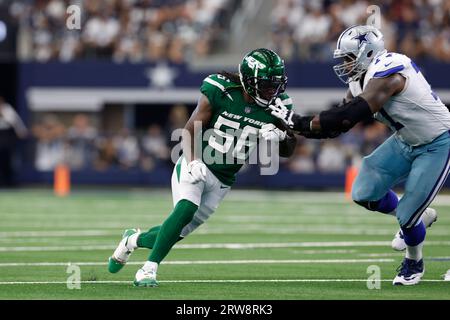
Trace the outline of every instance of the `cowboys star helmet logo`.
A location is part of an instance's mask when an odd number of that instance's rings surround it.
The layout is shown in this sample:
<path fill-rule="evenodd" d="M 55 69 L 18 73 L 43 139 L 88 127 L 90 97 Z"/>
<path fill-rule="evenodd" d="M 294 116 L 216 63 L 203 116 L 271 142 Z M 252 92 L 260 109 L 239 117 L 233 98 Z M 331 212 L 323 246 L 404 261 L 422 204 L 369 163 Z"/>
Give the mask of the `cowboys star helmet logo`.
<path fill-rule="evenodd" d="M 364 42 L 368 44 L 367 33 L 363 33 L 365 34 L 360 34 L 352 38 L 353 39 L 355 39 L 359 41 L 358 48 L 360 48 Z"/>

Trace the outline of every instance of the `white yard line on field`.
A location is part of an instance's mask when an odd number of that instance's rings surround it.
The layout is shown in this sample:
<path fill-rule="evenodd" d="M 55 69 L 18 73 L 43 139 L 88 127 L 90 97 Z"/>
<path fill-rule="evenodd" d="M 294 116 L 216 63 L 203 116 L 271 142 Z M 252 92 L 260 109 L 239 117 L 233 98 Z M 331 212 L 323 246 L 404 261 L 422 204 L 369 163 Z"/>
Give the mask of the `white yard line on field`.
<path fill-rule="evenodd" d="M 367 282 L 367 279 L 226 279 L 198 280 L 192 279 L 194 280 L 161 280 L 160 283 L 282 283 L 309 282 L 313 283 L 315 282 L 319 283 L 346 282 Z M 62 284 L 66 285 L 68 281 L 1 281 L 0 285 L 34 285 L 57 284 Z M 133 281 L 81 281 L 75 283 L 86 284 L 126 284 L 130 285 Z M 424 279 L 420 282 L 444 282 L 444 280 L 432 279 Z M 379 282 L 392 282 L 392 279 L 380 279 Z M 74 282 L 70 283 L 74 285 Z"/>
<path fill-rule="evenodd" d="M 350 264 L 365 263 L 374 263 L 376 262 L 381 263 L 394 262 L 394 259 L 313 259 L 277 260 L 208 260 L 186 261 L 165 261 L 161 264 L 172 265 L 198 265 L 221 264 L 294 264 L 312 264 L 316 263 L 320 264 L 337 263 L 346 263 Z M 0 267 L 47 266 L 66 266 L 70 264 L 81 266 L 100 266 L 107 265 L 107 262 L 46 262 L 26 263 L 19 262 L 15 263 L 0 263 Z M 140 265 L 144 264 L 144 260 L 140 262 L 128 262 L 129 265 Z"/>
<path fill-rule="evenodd" d="M 248 190 L 234 190 L 227 196 L 226 201 L 258 202 L 267 202 L 280 201 L 288 203 L 311 204 L 309 203 L 340 204 L 353 204 L 353 202 L 347 199 L 344 193 L 340 192 L 288 192 Z M 434 205 L 450 206 L 450 195 L 440 194 L 435 199 L 433 202 Z M 403 196 L 402 192 L 397 194 L 399 197 Z"/>
<path fill-rule="evenodd" d="M 362 257 L 391 257 L 404 256 L 404 252 L 393 252 L 389 253 L 361 253 L 357 254 L 357 256 Z"/>
<path fill-rule="evenodd" d="M 288 248 L 311 247 L 361 247 L 384 246 L 390 246 L 390 241 L 343 241 L 339 242 L 297 242 L 275 243 L 222 243 L 188 244 L 179 244 L 174 246 L 175 249 L 246 249 L 269 248 Z M 22 252 L 45 251 L 83 251 L 106 250 L 111 250 L 115 249 L 115 246 L 105 245 L 93 245 L 91 246 L 38 246 L 16 247 L 0 247 L 0 252 Z M 450 246 L 450 241 L 428 241 L 427 246 L 439 245 L 440 246 Z"/>
<path fill-rule="evenodd" d="M 74 236 L 72 237 L 99 236 L 116 235 L 118 234 L 117 230 L 102 230 L 96 229 L 98 230 L 71 230 L 49 231 L 8 231 L 0 232 L 0 240 L 3 238 L 19 238 L 40 237 L 59 237 Z"/>
<path fill-rule="evenodd" d="M 236 189 L 232 189 L 225 201 L 254 202 L 266 202 L 281 201 L 291 203 L 328 203 L 333 204 L 340 203 L 344 203 L 352 204 L 352 202 L 346 198 L 344 192 L 315 192 L 293 191 L 273 191 Z M 120 192 L 114 193 L 110 191 L 103 192 L 102 190 L 97 190 L 93 192 L 79 191 L 75 191 L 72 199 L 80 201 L 84 201 L 84 199 L 79 199 L 77 195 L 86 196 L 94 196 L 98 195 L 102 198 L 100 202 L 91 202 L 92 206 L 99 206 L 107 208 L 115 208 L 116 204 L 123 200 L 129 200 L 135 206 L 146 208 L 149 201 L 151 201 L 150 197 L 171 201 L 170 191 L 166 189 L 162 189 L 158 191 L 151 189 L 147 190 L 133 190 L 130 192 Z M 439 194 L 432 204 L 450 206 L 450 195 L 444 194 Z M 31 189 L 27 195 L 35 196 L 40 200 L 44 199 L 44 201 L 51 197 L 49 192 L 43 192 L 33 193 Z M 44 207 L 42 208 L 53 207 L 46 202 L 32 201 L 33 207 Z M 114 194 L 125 195 L 127 196 L 119 199 Z M 0 195 L 8 196 L 8 192 L 1 191 Z M 10 194 L 14 195 L 17 193 L 13 192 Z M 401 197 L 402 193 L 397 194 Z"/>
<path fill-rule="evenodd" d="M 197 231 L 195 235 L 239 234 L 251 232 L 261 234 L 323 234 L 332 235 L 336 234 L 341 235 L 373 235 L 377 236 L 388 235 L 394 235 L 395 229 L 371 228 L 361 228 L 338 226 L 286 226 L 278 227 L 268 226 L 260 224 L 240 228 L 235 226 L 232 229 L 228 228 L 204 226 L 204 228 Z M 0 243 L 29 242 L 33 242 L 33 239 L 37 239 L 41 242 L 52 242 L 45 239 L 72 237 L 88 238 L 110 236 L 117 236 L 121 234 L 121 230 L 78 230 L 56 231 L 28 231 L 0 232 Z M 449 232 L 442 227 L 441 229 L 433 228 L 433 236 L 448 236 Z"/>

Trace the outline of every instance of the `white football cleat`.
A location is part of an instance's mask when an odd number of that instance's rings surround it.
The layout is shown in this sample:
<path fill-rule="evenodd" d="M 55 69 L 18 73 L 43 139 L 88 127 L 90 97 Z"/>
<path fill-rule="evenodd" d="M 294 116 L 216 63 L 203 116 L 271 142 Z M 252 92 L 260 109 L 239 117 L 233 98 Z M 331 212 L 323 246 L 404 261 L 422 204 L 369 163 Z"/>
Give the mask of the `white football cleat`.
<path fill-rule="evenodd" d="M 404 258 L 404 259 L 401 265 L 396 271 L 400 271 L 393 281 L 393 285 L 415 285 L 419 283 L 425 271 L 423 260 L 417 261 L 408 258 Z"/>
<path fill-rule="evenodd" d="M 157 287 L 158 283 L 156 279 L 157 271 L 157 266 L 156 262 L 151 268 L 147 267 L 147 263 L 142 268 L 138 270 L 135 276 L 134 284 L 135 286 L 144 287 Z"/>
<path fill-rule="evenodd" d="M 447 270 L 446 274 L 443 275 L 444 279 L 444 281 L 450 281 L 450 269 L 448 270 Z"/>
<path fill-rule="evenodd" d="M 128 260 L 132 252 L 136 249 L 137 245 L 136 244 L 137 238 L 141 232 L 140 229 L 128 229 L 123 233 L 123 237 L 118 246 L 112 255 L 109 259 L 108 264 L 108 270 L 112 273 L 116 273 L 121 270 Z M 133 237 L 133 241 L 130 241 L 130 237 Z"/>
<path fill-rule="evenodd" d="M 437 219 L 437 212 L 435 209 L 431 208 L 427 208 L 422 215 L 421 218 L 426 228 L 429 228 Z M 399 229 L 399 230 L 395 235 L 393 240 L 392 241 L 391 245 L 394 250 L 398 251 L 402 251 L 406 249 L 406 243 L 405 243 L 403 234 L 401 229 Z"/>

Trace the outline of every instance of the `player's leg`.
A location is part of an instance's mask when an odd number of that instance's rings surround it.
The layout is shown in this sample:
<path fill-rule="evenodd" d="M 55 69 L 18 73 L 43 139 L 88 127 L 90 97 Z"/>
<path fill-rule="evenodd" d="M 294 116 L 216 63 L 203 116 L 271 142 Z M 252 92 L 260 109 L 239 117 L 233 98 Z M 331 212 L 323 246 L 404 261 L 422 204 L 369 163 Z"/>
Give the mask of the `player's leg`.
<path fill-rule="evenodd" d="M 431 208 L 427 208 L 423 213 L 420 219 L 424 224 L 425 228 L 429 228 L 437 219 L 437 212 L 435 209 Z M 402 251 L 406 250 L 406 244 L 404 238 L 403 231 L 402 233 L 401 227 L 394 236 L 394 237 L 391 243 L 391 247 L 395 250 L 398 251 Z"/>
<path fill-rule="evenodd" d="M 211 216 L 230 189 L 231 188 L 220 183 L 220 181 L 207 169 L 206 185 L 202 194 L 200 204 L 190 222 L 182 228 L 181 232 L 177 231 L 178 238 L 177 241 L 184 238 L 191 233 L 202 224 Z M 163 247 L 158 254 L 155 254 L 159 245 L 160 235 L 158 235 L 154 248 L 146 264 L 143 268 L 139 270 L 136 277 L 139 278 L 146 268 L 150 275 L 146 277 L 146 283 L 152 283 L 157 286 L 156 277 L 156 273 L 160 262 L 162 261 L 169 251 Z M 183 200 L 182 198 L 178 203 Z"/>
<path fill-rule="evenodd" d="M 189 182 L 186 160 L 182 156 L 176 165 L 172 177 L 172 189 L 174 205 L 174 209 L 169 216 L 160 227 L 158 231 L 154 233 L 155 237 L 153 240 L 153 235 L 148 235 L 150 240 L 146 245 L 153 248 L 148 260 L 144 265 L 136 274 L 134 284 L 137 286 L 157 286 L 156 275 L 158 265 L 165 257 L 169 252 L 175 243 L 180 240 L 180 235 L 183 228 L 191 222 L 201 202 L 206 183 L 200 182 L 194 184 Z"/>
<path fill-rule="evenodd" d="M 109 258 L 108 268 L 110 272 L 115 273 L 121 270 L 126 263 L 133 251 L 139 247 L 143 247 L 152 249 L 162 226 L 160 225 L 151 228 L 147 232 L 141 233 L 139 229 L 127 229 L 124 233 L 121 241 L 111 257 Z M 172 188 L 174 207 L 180 199 L 179 189 L 180 189 L 178 178 L 180 166 L 175 166 L 172 176 Z M 198 194 L 199 199 L 201 195 L 201 190 L 191 192 L 191 194 Z M 194 188 L 198 189 L 200 184 L 197 184 Z M 191 189 L 187 185 L 186 190 Z M 177 180 L 177 184 L 173 182 Z M 196 201 L 201 201 L 197 199 Z"/>
<path fill-rule="evenodd" d="M 216 210 L 220 203 L 224 198 L 229 191 L 230 187 L 222 184 L 211 172 L 208 172 L 212 177 L 207 181 L 212 182 L 208 187 L 208 191 L 203 194 L 201 203 L 191 222 L 184 227 L 180 235 L 181 239 L 186 237 L 206 221 Z"/>
<path fill-rule="evenodd" d="M 117 247 L 108 261 L 108 270 L 112 273 L 116 273 L 120 271 L 124 266 L 127 262 L 131 254 L 137 247 L 137 239 L 140 233 L 140 229 L 126 229 L 123 234 L 122 238 Z"/>
<path fill-rule="evenodd" d="M 146 232 L 142 232 L 139 236 L 137 240 L 137 247 L 140 248 L 145 248 L 152 249 L 156 240 L 156 238 L 161 228 L 161 225 L 158 225 L 151 228 Z"/>
<path fill-rule="evenodd" d="M 371 211 L 376 211 L 387 214 L 394 215 L 398 204 L 398 196 L 390 189 L 409 173 L 411 163 L 409 159 L 403 155 L 401 146 L 393 135 L 363 160 L 361 168 L 352 188 L 352 199 L 358 204 Z"/>
<path fill-rule="evenodd" d="M 146 232 L 140 234 L 137 240 L 137 246 L 144 248 L 152 249 L 156 240 L 158 234 L 161 228 L 161 225 L 158 225 L 151 228 Z M 177 170 L 181 170 L 181 167 L 178 167 L 179 163 L 182 160 L 180 159 L 177 163 L 173 171 L 171 179 L 172 193 L 173 206 L 174 208 L 180 199 L 180 194 L 179 190 L 180 186 L 178 180 L 178 174 Z"/>
<path fill-rule="evenodd" d="M 408 147 L 397 140 L 392 136 L 387 140 L 369 156 L 364 159 L 360 172 L 354 183 L 352 192 L 353 200 L 357 203 L 372 211 L 376 211 L 394 216 L 396 216 L 396 209 L 399 201 L 397 195 L 390 188 L 409 174 L 410 167 Z M 406 249 L 406 245 L 401 228 L 394 236 L 391 245 L 394 249 L 400 251 Z M 436 211 L 430 208 L 425 211 L 421 218 L 427 228 L 436 220 Z"/>
<path fill-rule="evenodd" d="M 393 284 L 413 285 L 418 283 L 423 275 L 424 271 L 422 250 L 426 234 L 424 222 L 420 218 L 424 211 L 430 204 L 438 193 L 445 181 L 449 173 L 450 169 L 449 157 L 450 153 L 450 137 L 446 134 L 432 143 L 421 147 L 414 151 L 415 158 L 405 186 L 405 193 L 399 203 L 397 210 L 397 216 L 404 238 L 406 245 L 406 254 L 400 271 L 394 280 Z"/>

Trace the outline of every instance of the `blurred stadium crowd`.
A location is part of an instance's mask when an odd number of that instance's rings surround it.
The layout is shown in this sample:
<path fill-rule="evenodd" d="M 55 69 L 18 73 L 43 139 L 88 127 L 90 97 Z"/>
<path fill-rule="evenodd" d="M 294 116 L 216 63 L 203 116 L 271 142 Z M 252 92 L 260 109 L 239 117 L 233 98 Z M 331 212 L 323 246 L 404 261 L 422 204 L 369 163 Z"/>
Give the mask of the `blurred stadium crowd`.
<path fill-rule="evenodd" d="M 11 4 L 10 13 L 17 21 L 20 27 L 20 48 L 22 59 L 34 59 L 40 61 L 56 60 L 67 61 L 78 59 L 112 59 L 118 62 L 126 60 L 133 62 L 167 59 L 180 64 L 191 55 L 204 56 L 208 54 L 215 40 L 221 36 L 227 16 L 225 8 L 232 7 L 236 0 L 95 0 L 70 1 L 66 0 L 38 0 L 36 1 L 18 1 Z M 67 17 L 66 8 L 72 4 L 78 4 L 82 9 L 81 31 L 68 30 L 65 26 Z"/>
<path fill-rule="evenodd" d="M 171 156 L 172 149 L 179 141 L 171 141 L 171 134 L 175 129 L 184 127 L 189 115 L 188 109 L 182 105 L 174 105 L 171 110 L 167 125 L 152 124 L 143 132 L 132 132 L 125 128 L 116 132 L 99 132 L 93 124 L 91 118 L 85 114 L 78 114 L 74 116 L 71 124 L 65 125 L 56 115 L 48 114 L 41 118 L 32 129 L 32 158 L 36 169 L 40 171 L 51 171 L 61 162 L 66 162 L 73 171 L 90 168 L 99 171 L 104 171 L 112 168 L 131 169 L 140 169 L 146 171 L 151 171 L 160 165 L 166 165 L 172 167 Z M 291 158 L 282 160 L 282 166 L 295 173 L 313 173 L 318 171 L 324 173 L 342 173 L 354 161 L 360 160 L 362 156 L 369 153 L 386 139 L 389 133 L 387 128 L 382 124 L 375 122 L 367 125 L 361 124 L 337 139 L 331 140 L 315 140 L 300 138 L 295 154 Z"/>
<path fill-rule="evenodd" d="M 369 1 L 353 0 L 331 1 L 287 0 L 278 0 L 271 17 L 272 29 L 272 47 L 288 60 L 295 59 L 310 61 L 322 61 L 331 60 L 338 36 L 347 27 L 359 24 L 366 24 L 371 13 L 367 13 L 367 9 L 372 4 L 379 6 L 381 15 L 380 28 L 385 37 L 385 44 L 388 51 L 401 52 L 416 60 L 428 59 L 446 62 L 450 61 L 450 1 L 444 0 L 382 0 L 373 2 Z"/>
<path fill-rule="evenodd" d="M 44 61 L 54 59 L 69 61 L 74 59 L 99 58 L 113 59 L 118 62 L 127 60 L 133 62 L 166 59 L 178 63 L 189 60 L 192 56 L 201 57 L 213 53 L 217 42 L 225 40 L 232 15 L 239 7 L 241 1 L 237 0 L 38 0 L 34 1 L 12 1 L 10 12 L 20 27 L 20 46 L 23 58 Z M 286 60 L 323 61 L 331 60 L 335 42 L 340 32 L 349 26 L 366 22 L 369 15 L 366 11 L 371 2 L 360 0 L 275 0 L 271 18 L 271 41 L 268 45 L 280 53 Z M 441 61 L 450 61 L 450 2 L 445 0 L 381 0 L 375 2 L 381 9 L 381 29 L 387 40 L 386 47 L 392 51 L 400 51 L 417 60 L 426 59 Z M 69 4 L 79 4 L 83 9 L 81 32 L 68 31 L 64 26 L 67 17 L 66 9 Z"/>

